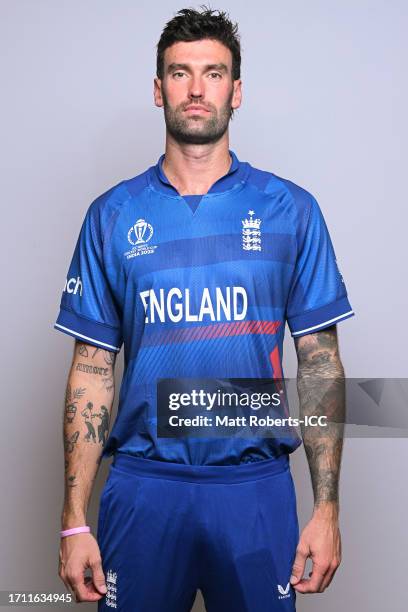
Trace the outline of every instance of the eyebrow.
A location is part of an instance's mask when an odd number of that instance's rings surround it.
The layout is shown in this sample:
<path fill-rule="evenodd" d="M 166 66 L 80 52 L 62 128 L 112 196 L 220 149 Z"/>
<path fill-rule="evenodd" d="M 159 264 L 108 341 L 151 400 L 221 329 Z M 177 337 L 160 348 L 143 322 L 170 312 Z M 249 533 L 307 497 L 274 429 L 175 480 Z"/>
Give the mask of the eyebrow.
<path fill-rule="evenodd" d="M 228 67 L 223 63 L 218 63 L 216 64 L 208 64 L 203 67 L 203 72 L 207 72 L 209 70 L 217 70 L 228 74 Z M 169 73 L 175 70 L 180 69 L 184 70 L 191 73 L 191 69 L 189 64 L 181 63 L 170 63 L 167 69 L 168 74 Z"/>

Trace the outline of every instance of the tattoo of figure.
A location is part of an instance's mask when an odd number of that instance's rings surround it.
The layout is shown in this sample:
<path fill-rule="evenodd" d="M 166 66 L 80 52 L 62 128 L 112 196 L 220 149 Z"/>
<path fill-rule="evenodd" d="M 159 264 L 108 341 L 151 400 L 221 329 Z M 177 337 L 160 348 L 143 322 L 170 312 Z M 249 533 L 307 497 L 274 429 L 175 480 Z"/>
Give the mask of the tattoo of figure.
<path fill-rule="evenodd" d="M 102 405 L 101 408 L 101 413 L 98 414 L 101 420 L 100 424 L 98 426 L 98 441 L 104 445 L 106 441 L 107 436 L 109 429 L 109 413 L 106 407 Z"/>
<path fill-rule="evenodd" d="M 98 434 L 98 442 L 104 445 L 106 441 L 109 428 L 109 410 L 102 404 L 100 413 L 93 412 L 93 402 L 89 402 L 81 414 L 85 417 L 85 423 L 89 432 L 85 436 L 85 440 L 96 442 L 96 435 L 95 428 L 91 420 L 99 417 L 100 421 L 97 428 Z"/>
<path fill-rule="evenodd" d="M 96 436 L 95 429 L 93 425 L 92 420 L 97 415 L 92 412 L 93 406 L 93 402 L 88 402 L 86 406 L 80 414 L 85 417 L 85 423 L 88 431 L 84 438 L 88 443 L 92 438 L 92 441 L 96 443 Z"/>

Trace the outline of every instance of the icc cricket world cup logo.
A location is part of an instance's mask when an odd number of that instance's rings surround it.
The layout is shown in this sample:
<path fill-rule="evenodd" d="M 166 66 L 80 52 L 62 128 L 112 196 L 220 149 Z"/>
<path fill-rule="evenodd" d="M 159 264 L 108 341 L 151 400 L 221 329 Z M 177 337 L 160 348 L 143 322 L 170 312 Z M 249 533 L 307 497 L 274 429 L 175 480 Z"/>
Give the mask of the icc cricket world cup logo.
<path fill-rule="evenodd" d="M 134 225 L 130 229 L 128 233 L 128 240 L 130 244 L 135 245 L 139 245 L 146 244 L 151 238 L 153 234 L 153 230 L 152 225 L 148 223 L 143 219 L 138 219 Z"/>

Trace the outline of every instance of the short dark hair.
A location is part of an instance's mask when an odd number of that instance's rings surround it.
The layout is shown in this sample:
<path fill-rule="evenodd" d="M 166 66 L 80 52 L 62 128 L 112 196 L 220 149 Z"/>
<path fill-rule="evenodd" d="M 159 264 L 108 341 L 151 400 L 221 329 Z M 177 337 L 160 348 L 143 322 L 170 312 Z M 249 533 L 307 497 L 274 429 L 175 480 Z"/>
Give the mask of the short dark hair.
<path fill-rule="evenodd" d="M 188 42 L 206 39 L 216 40 L 223 44 L 231 51 L 232 57 L 232 80 L 240 79 L 241 57 L 240 39 L 238 31 L 238 25 L 230 20 L 228 15 L 225 11 L 213 10 L 202 4 L 201 11 L 190 8 L 179 10 L 177 14 L 167 23 L 162 33 L 157 46 L 157 60 L 156 69 L 157 77 L 163 79 L 164 59 L 164 53 L 167 48 L 177 42 Z"/>

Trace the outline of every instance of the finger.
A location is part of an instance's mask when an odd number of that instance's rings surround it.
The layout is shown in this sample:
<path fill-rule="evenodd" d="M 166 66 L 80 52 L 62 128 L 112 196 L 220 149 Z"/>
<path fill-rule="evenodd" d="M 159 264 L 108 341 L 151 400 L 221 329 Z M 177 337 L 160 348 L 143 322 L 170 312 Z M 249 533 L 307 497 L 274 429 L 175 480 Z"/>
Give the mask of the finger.
<path fill-rule="evenodd" d="M 301 547 L 297 547 L 295 559 L 292 568 L 290 582 L 293 585 L 297 584 L 302 578 L 304 573 L 306 561 L 308 556 L 308 552 Z"/>
<path fill-rule="evenodd" d="M 83 573 L 72 573 L 68 578 L 71 587 L 78 602 L 83 601 L 87 601 L 87 590 L 85 585 Z"/>
<path fill-rule="evenodd" d="M 96 590 L 91 576 L 85 576 L 81 582 L 77 583 L 73 586 L 75 594 L 78 602 L 95 602 L 105 596 Z"/>
<path fill-rule="evenodd" d="M 98 592 L 105 594 L 107 592 L 107 588 L 105 580 L 105 576 L 102 567 L 101 558 L 97 558 L 94 560 L 90 561 L 90 565 L 92 572 L 93 583 Z"/>
<path fill-rule="evenodd" d="M 314 565 L 309 579 L 303 579 L 297 583 L 298 584 L 293 585 L 297 592 L 302 593 L 317 593 L 322 583 L 327 571 L 326 567 L 320 567 L 315 564 Z"/>
<path fill-rule="evenodd" d="M 95 587 L 94 583 L 93 582 L 93 578 L 90 576 L 86 576 L 85 579 L 85 585 L 87 596 L 87 601 L 93 601 L 95 602 L 103 598 L 105 594 L 100 593 Z"/>
<path fill-rule="evenodd" d="M 337 570 L 340 564 L 340 560 L 334 559 L 328 571 L 325 576 L 321 586 L 321 591 L 319 592 L 322 592 L 329 586 L 332 581 Z"/>

